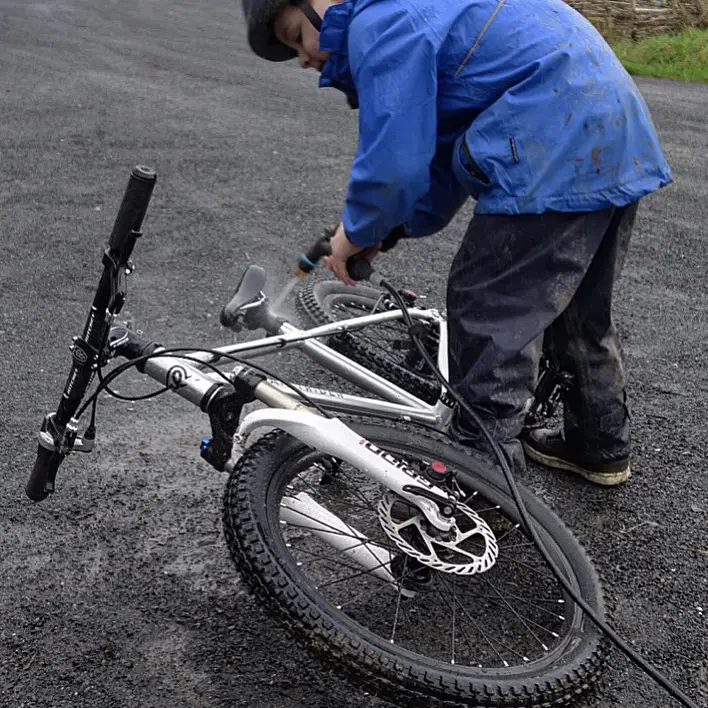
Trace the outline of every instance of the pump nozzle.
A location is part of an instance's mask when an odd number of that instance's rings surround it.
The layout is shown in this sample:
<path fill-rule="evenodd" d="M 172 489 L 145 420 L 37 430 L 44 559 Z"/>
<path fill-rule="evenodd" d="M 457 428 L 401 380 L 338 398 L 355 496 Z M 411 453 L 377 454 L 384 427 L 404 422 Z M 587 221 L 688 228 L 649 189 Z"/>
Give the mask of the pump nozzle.
<path fill-rule="evenodd" d="M 304 253 L 300 254 L 295 272 L 296 277 L 302 278 L 313 270 L 317 265 L 321 258 L 330 254 L 331 250 L 330 241 L 335 232 L 333 229 L 325 229 L 325 235 L 314 244 Z"/>

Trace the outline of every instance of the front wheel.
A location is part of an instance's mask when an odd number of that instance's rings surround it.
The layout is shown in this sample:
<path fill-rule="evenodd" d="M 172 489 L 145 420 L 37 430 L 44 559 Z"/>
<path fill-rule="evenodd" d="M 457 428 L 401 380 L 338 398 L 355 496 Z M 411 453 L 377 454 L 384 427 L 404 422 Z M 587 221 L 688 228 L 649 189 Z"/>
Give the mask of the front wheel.
<path fill-rule="evenodd" d="M 308 447 L 282 431 L 271 433 L 247 450 L 228 480 L 224 500 L 223 526 L 230 552 L 246 584 L 317 653 L 376 694 L 417 706 L 461 706 L 522 708 L 567 705 L 596 679 L 603 662 L 604 643 L 598 631 L 564 592 L 525 533 L 504 479 L 440 434 L 356 422 L 351 426 L 366 439 L 421 472 L 437 461 L 453 473 L 447 484 L 458 492 L 462 507 L 474 510 L 495 534 L 499 552 L 491 569 L 467 575 L 446 572 L 419 552 L 414 558 L 389 532 L 392 527 L 414 531 L 407 541 L 420 551 L 436 548 L 441 560 L 453 560 L 441 539 L 425 539 L 425 524 L 415 524 L 416 508 L 392 502 L 385 489 L 362 472 Z M 547 551 L 579 594 L 602 618 L 604 607 L 599 579 L 578 541 L 550 509 L 523 487 L 519 491 Z M 303 513 L 301 524 L 289 512 L 293 498 L 308 500 L 310 512 Z M 369 557 L 357 562 L 355 555 L 365 550 Z M 319 521 L 313 525 L 306 513 L 316 514 Z"/>

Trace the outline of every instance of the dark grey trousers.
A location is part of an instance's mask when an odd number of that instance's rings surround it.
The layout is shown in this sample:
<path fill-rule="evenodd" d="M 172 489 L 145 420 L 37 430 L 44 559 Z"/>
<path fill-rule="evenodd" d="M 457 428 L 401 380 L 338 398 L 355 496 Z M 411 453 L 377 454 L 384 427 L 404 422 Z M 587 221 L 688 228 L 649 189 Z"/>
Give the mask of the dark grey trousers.
<path fill-rule="evenodd" d="M 473 408 L 516 467 L 524 469 L 524 458 L 518 438 L 523 426 L 523 406 L 535 388 L 541 351 L 574 377 L 576 384 L 564 399 L 565 438 L 579 458 L 588 462 L 615 460 L 630 453 L 630 429 L 620 345 L 612 317 L 613 286 L 622 269 L 637 210 L 637 203 L 627 207 L 580 213 L 549 213 L 538 215 L 474 215 L 450 270 L 447 294 L 451 383 Z M 459 434 L 467 444 L 488 451 L 483 436 L 463 417 L 455 423 Z"/>

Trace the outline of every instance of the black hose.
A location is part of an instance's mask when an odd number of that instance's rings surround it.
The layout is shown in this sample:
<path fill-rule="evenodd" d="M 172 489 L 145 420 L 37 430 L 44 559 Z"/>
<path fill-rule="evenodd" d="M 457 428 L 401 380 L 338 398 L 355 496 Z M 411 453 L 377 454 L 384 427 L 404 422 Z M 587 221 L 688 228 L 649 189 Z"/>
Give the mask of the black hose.
<path fill-rule="evenodd" d="M 608 625 L 596 615 L 593 609 L 579 596 L 550 556 L 533 526 L 524 504 L 504 453 L 474 410 L 447 381 L 428 352 L 416 331 L 416 327 L 409 314 L 406 303 L 395 288 L 379 275 L 375 280 L 389 292 L 400 308 L 412 339 L 424 359 L 440 383 L 477 425 L 490 445 L 499 462 L 523 522 L 540 553 L 564 589 L 587 616 L 629 659 L 686 708 L 700 708 L 673 683 L 638 654 Z"/>

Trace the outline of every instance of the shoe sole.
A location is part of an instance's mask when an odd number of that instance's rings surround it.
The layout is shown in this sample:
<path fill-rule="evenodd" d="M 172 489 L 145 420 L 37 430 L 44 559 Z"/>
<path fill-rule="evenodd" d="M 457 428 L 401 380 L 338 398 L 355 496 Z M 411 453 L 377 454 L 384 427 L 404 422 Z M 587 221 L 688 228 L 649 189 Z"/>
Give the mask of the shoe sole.
<path fill-rule="evenodd" d="M 522 445 L 527 456 L 536 462 L 548 467 L 571 472 L 579 475 L 593 483 L 604 486 L 613 486 L 621 484 L 627 481 L 632 474 L 629 463 L 625 469 L 617 472 L 592 472 L 560 458 L 543 454 L 523 441 Z"/>

